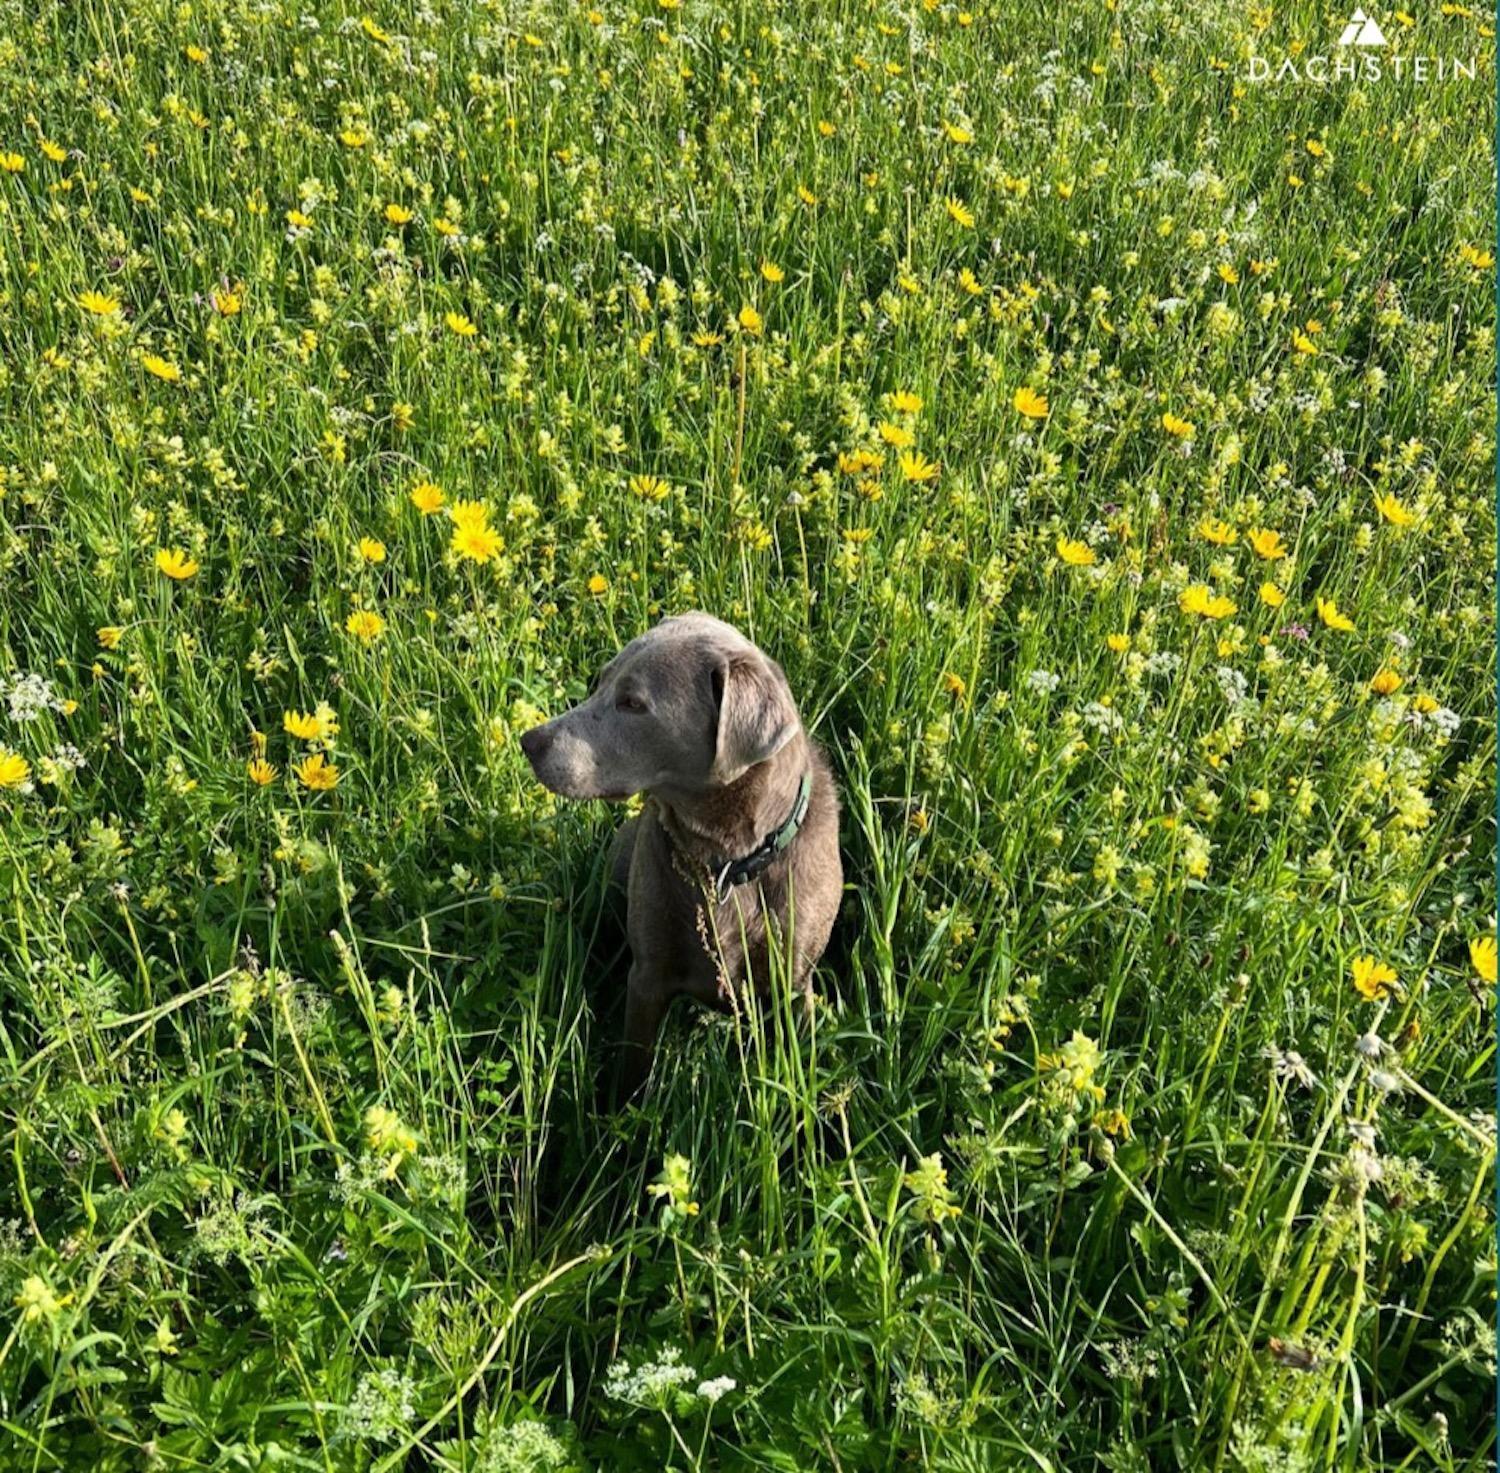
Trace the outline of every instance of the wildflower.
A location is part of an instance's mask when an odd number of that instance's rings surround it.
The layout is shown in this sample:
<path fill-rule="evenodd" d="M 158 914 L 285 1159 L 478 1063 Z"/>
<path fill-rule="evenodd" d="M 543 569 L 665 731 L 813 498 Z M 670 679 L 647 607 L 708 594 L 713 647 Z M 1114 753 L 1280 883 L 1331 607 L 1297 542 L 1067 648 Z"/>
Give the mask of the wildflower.
<path fill-rule="evenodd" d="M 939 1152 L 920 1159 L 917 1170 L 903 1174 L 903 1186 L 915 1196 L 919 1215 L 929 1223 L 938 1224 L 961 1216 L 961 1208 L 952 1201 L 952 1195 L 947 1183 L 947 1174 Z"/>
<path fill-rule="evenodd" d="M 677 1391 L 697 1378 L 697 1371 L 681 1362 L 681 1351 L 676 1346 L 667 1346 L 661 1352 L 658 1360 L 645 1362 L 633 1370 L 625 1359 L 611 1363 L 606 1373 L 604 1384 L 604 1394 L 612 1399 L 640 1407 L 660 1409 L 666 1406 Z"/>
<path fill-rule="evenodd" d="M 337 735 L 338 723 L 330 707 L 320 704 L 312 714 L 289 709 L 283 713 L 283 730 L 297 740 L 309 742 L 327 741 Z"/>
<path fill-rule="evenodd" d="M 945 672 L 942 677 L 942 686 L 947 694 L 961 701 L 965 698 L 967 691 L 966 682 L 959 676 L 950 672 Z"/>
<path fill-rule="evenodd" d="M 948 141 L 954 144 L 962 146 L 973 142 L 974 136 L 970 130 L 959 125 L 945 121 L 942 125 L 943 131 Z"/>
<path fill-rule="evenodd" d="M 1257 528 L 1250 531 L 1247 535 L 1248 542 L 1257 556 L 1266 561 L 1274 561 L 1287 557 L 1287 551 L 1278 532 L 1270 530 Z"/>
<path fill-rule="evenodd" d="M 193 577 L 199 570 L 200 564 L 190 557 L 181 548 L 159 549 L 155 556 L 155 565 L 159 572 L 175 581 L 184 581 Z"/>
<path fill-rule="evenodd" d="M 111 294 L 105 294 L 89 290 L 81 293 L 76 300 L 79 307 L 94 315 L 106 317 L 113 316 L 120 312 L 121 304 L 119 298 Z"/>
<path fill-rule="evenodd" d="M 450 331 L 457 336 L 465 338 L 476 336 L 478 330 L 476 324 L 466 315 L 453 311 L 445 312 L 444 319 L 445 324 Z"/>
<path fill-rule="evenodd" d="M 96 636 L 101 647 L 106 650 L 112 650 L 117 649 L 126 631 L 120 626 L 100 626 L 96 631 Z"/>
<path fill-rule="evenodd" d="M 464 522 L 455 518 L 455 527 L 450 548 L 459 558 L 485 564 L 494 558 L 504 547 L 503 538 L 483 520 Z"/>
<path fill-rule="evenodd" d="M 293 770 L 297 778 L 304 786 L 313 791 L 329 791 L 335 788 L 339 779 L 340 771 L 336 765 L 328 761 L 323 752 L 316 752 L 303 759 Z"/>
<path fill-rule="evenodd" d="M 392 225 L 400 226 L 410 222 L 414 217 L 412 210 L 398 203 L 392 202 L 386 205 L 383 212 L 385 220 Z"/>
<path fill-rule="evenodd" d="M 1376 508 L 1384 521 L 1399 528 L 1409 528 L 1415 524 L 1416 516 L 1397 499 L 1393 494 L 1377 494 L 1374 498 Z"/>
<path fill-rule="evenodd" d="M 907 450 L 900 454 L 899 463 L 903 479 L 910 483 L 930 483 L 938 478 L 940 467 L 915 450 Z"/>
<path fill-rule="evenodd" d="M 258 786 L 265 787 L 274 782 L 277 776 L 277 768 L 262 756 L 248 760 L 246 767 L 247 776 Z"/>
<path fill-rule="evenodd" d="M 889 421 L 881 421 L 877 427 L 877 432 L 885 443 L 898 450 L 909 448 L 915 443 L 915 437 L 912 431 L 906 427 Z"/>
<path fill-rule="evenodd" d="M 345 623 L 346 632 L 368 645 L 380 637 L 386 629 L 386 621 L 380 614 L 372 610 L 359 610 L 350 614 Z"/>
<path fill-rule="evenodd" d="M 1240 279 L 1238 271 L 1231 263 L 1221 262 L 1217 268 L 1217 273 L 1222 281 L 1230 285 L 1237 285 Z"/>
<path fill-rule="evenodd" d="M 1286 595 L 1274 582 L 1266 581 L 1260 585 L 1259 594 L 1260 600 L 1270 608 L 1275 609 L 1279 608 L 1284 604 Z"/>
<path fill-rule="evenodd" d="M 764 326 L 764 321 L 760 313 L 751 304 L 743 304 L 739 310 L 736 320 L 741 331 L 750 336 L 761 336 Z"/>
<path fill-rule="evenodd" d="M 146 371 L 155 377 L 167 383 L 180 383 L 182 376 L 180 368 L 174 363 L 156 354 L 144 353 L 140 360 Z"/>
<path fill-rule="evenodd" d="M 72 1298 L 72 1294 L 59 1297 L 41 1275 L 30 1275 L 23 1281 L 20 1292 L 14 1297 L 13 1303 L 20 1312 L 20 1318 L 23 1324 L 34 1324 L 53 1321 Z"/>
<path fill-rule="evenodd" d="M 630 478 L 629 487 L 633 494 L 642 499 L 653 502 L 661 502 L 671 493 L 671 485 L 659 477 L 649 474 L 640 474 Z"/>
<path fill-rule="evenodd" d="M 1195 427 L 1190 421 L 1165 411 L 1161 417 L 1162 428 L 1171 436 L 1182 439 L 1191 439 L 1195 433 Z"/>
<path fill-rule="evenodd" d="M 1368 1001 L 1378 1001 L 1390 995 L 1397 983 L 1397 973 L 1388 965 L 1379 961 L 1372 955 L 1362 955 L 1354 958 L 1351 964 L 1351 974 L 1354 987 Z"/>
<path fill-rule="evenodd" d="M 679 1154 L 673 1154 L 664 1158 L 662 1169 L 655 1182 L 647 1187 L 648 1195 L 659 1200 L 663 1199 L 672 1211 L 687 1217 L 699 1215 L 700 1207 L 692 1198 L 691 1175 L 691 1164 L 688 1158 Z"/>
<path fill-rule="evenodd" d="M 25 168 L 25 159 L 20 153 L 9 151 L 0 151 L 0 171 L 12 174 L 21 174 Z"/>
<path fill-rule="evenodd" d="M 963 201 L 951 196 L 945 202 L 946 212 L 951 220 L 962 228 L 971 230 L 975 224 L 975 216 Z"/>
<path fill-rule="evenodd" d="M 595 573 L 587 581 L 587 589 L 590 594 L 596 597 L 603 595 L 609 589 L 609 582 L 603 575 Z"/>
<path fill-rule="evenodd" d="M 1056 1054 L 1042 1054 L 1038 1061 L 1039 1071 L 1048 1077 L 1049 1086 L 1059 1097 L 1062 1103 L 1068 1103 L 1071 1097 L 1089 1096 L 1102 1102 L 1104 1090 L 1095 1080 L 1095 1075 L 1103 1059 L 1103 1054 L 1097 1043 L 1079 1030 L 1075 1030 L 1070 1039 Z"/>
<path fill-rule="evenodd" d="M 958 274 L 958 282 L 960 289 L 970 296 L 978 296 L 983 294 L 984 289 L 971 269 L 963 267 Z"/>
<path fill-rule="evenodd" d="M 418 1143 L 417 1137 L 396 1112 L 386 1107 L 376 1105 L 366 1110 L 364 1117 L 365 1140 L 370 1150 L 383 1157 L 394 1155 L 398 1158 L 414 1154 Z"/>
<path fill-rule="evenodd" d="M 365 563 L 376 564 L 386 561 L 387 551 L 385 544 L 378 539 L 362 536 L 357 545 L 358 554 Z"/>
<path fill-rule="evenodd" d="M 445 501 L 444 494 L 440 487 L 429 481 L 424 481 L 417 484 L 408 495 L 411 503 L 423 516 L 432 515 L 441 509 Z"/>
<path fill-rule="evenodd" d="M 1093 548 L 1084 541 L 1060 537 L 1055 541 L 1056 553 L 1060 561 L 1070 566 L 1091 566 L 1097 563 L 1097 556 Z"/>
<path fill-rule="evenodd" d="M 1131 636 L 1127 633 L 1111 633 L 1106 636 L 1106 645 L 1113 652 L 1118 654 L 1128 652 L 1131 646 Z"/>
<path fill-rule="evenodd" d="M 1500 953 L 1497 949 L 1497 942 L 1495 936 L 1484 936 L 1471 939 L 1468 944 L 1470 961 L 1478 977 L 1486 983 L 1493 985 L 1497 979 L 1497 957 Z"/>
<path fill-rule="evenodd" d="M 906 390 L 900 390 L 891 392 L 887 397 L 887 401 L 893 412 L 917 415 L 923 409 L 923 400 L 913 392 Z"/>
<path fill-rule="evenodd" d="M 1380 696 L 1387 696 L 1393 694 L 1400 689 L 1403 682 L 1401 676 L 1388 668 L 1383 668 L 1370 680 L 1370 689 Z"/>
<path fill-rule="evenodd" d="M 28 782 L 31 770 L 28 761 L 19 754 L 0 745 L 0 790 L 17 790 L 23 788 Z"/>
<path fill-rule="evenodd" d="M 1237 541 L 1237 534 L 1229 524 L 1223 521 L 1205 517 L 1198 524 L 1197 531 L 1203 539 L 1217 545 L 1225 546 L 1232 545 Z"/>
<path fill-rule="evenodd" d="M 1233 615 L 1238 608 L 1233 601 L 1221 595 L 1213 595 L 1206 584 L 1196 583 L 1185 588 L 1179 598 L 1179 607 L 1182 612 L 1214 620 L 1221 619 Z"/>
<path fill-rule="evenodd" d="M 1296 1083 L 1304 1089 L 1313 1089 L 1318 1081 L 1318 1077 L 1299 1052 L 1292 1050 L 1283 1051 L 1269 1045 L 1264 1051 L 1265 1056 L 1271 1061 L 1274 1074 L 1283 1081 Z"/>
<path fill-rule="evenodd" d="M 1316 601 L 1317 612 L 1320 619 L 1329 629 L 1348 633 L 1356 628 L 1354 622 L 1339 610 L 1335 600 L 1318 597 Z"/>
<path fill-rule="evenodd" d="M 763 259 L 759 266 L 760 275 L 768 282 L 774 284 L 782 282 L 785 276 L 785 272 L 781 266 L 767 259 Z"/>
<path fill-rule="evenodd" d="M 1024 385 L 1016 389 L 1012 399 L 1013 408 L 1025 418 L 1039 420 L 1047 418 L 1049 411 L 1049 404 L 1045 396 Z"/>

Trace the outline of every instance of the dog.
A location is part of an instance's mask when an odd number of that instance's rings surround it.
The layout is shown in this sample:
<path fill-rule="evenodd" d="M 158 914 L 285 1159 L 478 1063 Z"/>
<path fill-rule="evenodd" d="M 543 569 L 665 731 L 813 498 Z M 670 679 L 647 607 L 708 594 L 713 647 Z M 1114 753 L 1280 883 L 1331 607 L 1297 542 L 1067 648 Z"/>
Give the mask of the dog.
<path fill-rule="evenodd" d="M 826 947 L 842 895 L 837 789 L 827 759 L 802 726 L 783 670 L 735 628 L 700 611 L 669 617 L 630 643 L 603 667 L 583 703 L 521 735 L 520 744 L 539 782 L 561 797 L 618 801 L 644 793 L 644 809 L 617 832 L 611 858 L 611 880 L 625 895 L 630 962 L 619 1092 L 627 1100 L 645 1082 L 664 1010 L 679 993 L 721 1010 L 732 1010 L 748 977 L 760 991 L 766 989 L 773 946 L 787 963 L 786 974 L 811 1005 L 810 972 Z"/>

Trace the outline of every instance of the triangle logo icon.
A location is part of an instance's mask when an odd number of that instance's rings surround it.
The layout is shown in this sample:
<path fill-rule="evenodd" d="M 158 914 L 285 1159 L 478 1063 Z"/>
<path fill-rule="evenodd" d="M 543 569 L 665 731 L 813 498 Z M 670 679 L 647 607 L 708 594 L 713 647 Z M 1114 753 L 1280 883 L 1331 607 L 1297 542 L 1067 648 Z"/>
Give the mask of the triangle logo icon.
<path fill-rule="evenodd" d="M 1387 43 L 1379 24 L 1371 17 L 1366 16 L 1362 9 L 1355 9 L 1339 38 L 1339 46 L 1384 47 Z"/>

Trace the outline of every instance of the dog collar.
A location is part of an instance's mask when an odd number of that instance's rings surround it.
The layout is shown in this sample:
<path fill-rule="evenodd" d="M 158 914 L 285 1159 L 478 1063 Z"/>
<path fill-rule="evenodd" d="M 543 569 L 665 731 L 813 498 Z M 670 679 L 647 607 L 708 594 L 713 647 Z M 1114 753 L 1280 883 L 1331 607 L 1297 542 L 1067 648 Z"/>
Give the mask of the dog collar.
<path fill-rule="evenodd" d="M 730 889 L 756 879 L 777 860 L 795 839 L 808 813 L 813 785 L 813 773 L 809 770 L 803 775 L 791 812 L 785 821 L 765 838 L 757 848 L 741 858 L 726 860 L 718 870 L 715 882 L 715 900 L 720 903 L 727 899 Z"/>

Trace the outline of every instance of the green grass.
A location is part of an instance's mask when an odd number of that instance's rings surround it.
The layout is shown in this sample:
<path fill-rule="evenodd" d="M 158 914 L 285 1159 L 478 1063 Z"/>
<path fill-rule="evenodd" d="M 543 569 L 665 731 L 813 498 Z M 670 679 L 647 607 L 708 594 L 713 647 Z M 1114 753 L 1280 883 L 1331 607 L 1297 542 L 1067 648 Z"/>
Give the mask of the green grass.
<path fill-rule="evenodd" d="M 1494 1463 L 1493 1011 L 1494 597 L 1493 38 L 1484 13 L 1378 15 L 1397 52 L 1479 57 L 1477 80 L 1252 86 L 1246 58 L 1335 51 L 1344 10 L 1082 5 L 723 4 L 302 6 L 5 1 L 0 39 L 0 1069 L 0 1469 L 420 1469 L 1478 1469 Z M 644 1102 L 616 1116 L 596 1104 L 619 1022 L 624 956 L 601 917 L 604 848 L 617 811 L 555 802 L 532 781 L 514 738 L 657 617 L 698 606 L 735 622 L 778 658 L 840 777 L 847 894 L 809 1028 L 783 994 L 740 1019 L 674 1012 Z M 503 544 L 483 563 L 452 553 L 454 502 L 482 501 Z M 327 703 L 337 735 L 294 737 L 283 718 Z M 316 745 L 339 776 L 320 792 L 292 774 Z M 901 430 L 938 475 L 905 479 Z M 171 548 L 199 566 L 179 581 L 156 567 Z"/>

